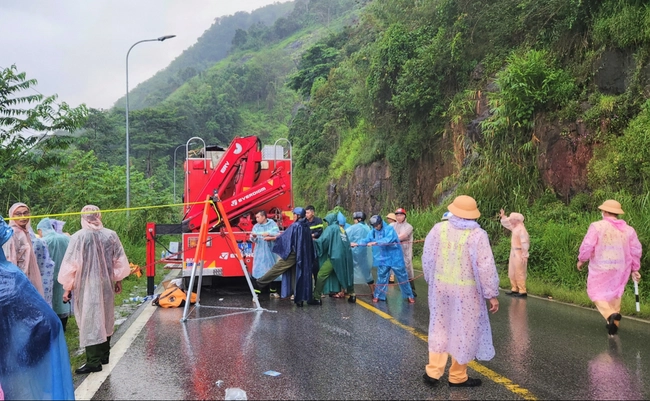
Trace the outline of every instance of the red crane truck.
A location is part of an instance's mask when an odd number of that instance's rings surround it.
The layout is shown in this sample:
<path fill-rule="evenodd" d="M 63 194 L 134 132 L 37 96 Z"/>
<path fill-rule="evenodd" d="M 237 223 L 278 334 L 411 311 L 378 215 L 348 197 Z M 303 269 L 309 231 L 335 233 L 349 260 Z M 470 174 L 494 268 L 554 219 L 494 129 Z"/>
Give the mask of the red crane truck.
<path fill-rule="evenodd" d="M 183 203 L 183 220 L 178 224 L 165 224 L 147 223 L 147 259 L 148 295 L 153 295 L 155 263 L 177 263 L 183 267 L 183 278 L 190 277 L 205 201 L 209 198 L 215 201 L 220 200 L 233 229 L 233 233 L 242 252 L 248 271 L 252 272 L 253 254 L 250 233 L 255 222 L 254 214 L 263 209 L 269 218 L 275 220 L 281 231 L 292 223 L 293 200 L 291 174 L 292 169 L 291 146 L 287 139 L 279 139 L 272 145 L 263 146 L 256 136 L 236 137 L 227 149 L 216 146 L 207 147 L 200 138 L 191 138 L 186 145 L 185 173 Z M 210 206 L 208 218 L 210 228 L 205 250 L 203 275 L 209 277 L 244 277 L 242 268 L 225 233 L 225 228 L 215 204 Z M 158 260 L 155 248 L 156 236 L 167 234 L 182 234 L 180 259 Z M 201 152 L 189 152 L 189 145 L 194 139 L 203 142 Z"/>

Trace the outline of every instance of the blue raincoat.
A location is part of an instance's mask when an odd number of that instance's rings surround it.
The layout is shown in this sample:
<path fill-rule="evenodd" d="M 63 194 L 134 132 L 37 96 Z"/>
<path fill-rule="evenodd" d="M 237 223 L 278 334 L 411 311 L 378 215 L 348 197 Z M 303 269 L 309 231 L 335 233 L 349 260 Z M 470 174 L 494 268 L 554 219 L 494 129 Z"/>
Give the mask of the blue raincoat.
<path fill-rule="evenodd" d="M 373 262 L 372 250 L 368 247 L 354 247 L 352 251 L 354 266 L 354 284 L 364 284 L 372 282 L 373 280 L 371 269 Z M 346 232 L 348 236 L 349 241 L 353 243 L 358 243 L 366 238 L 371 229 L 368 225 L 363 222 L 359 222 L 346 228 Z"/>
<path fill-rule="evenodd" d="M 389 225 L 383 221 L 381 230 L 373 229 L 367 234 L 366 238 L 358 242 L 358 244 L 365 245 L 370 242 L 377 242 L 378 246 L 372 246 L 373 260 L 373 266 L 377 267 L 381 266 L 394 267 L 405 267 L 403 253 L 398 236 L 394 228 Z"/>
<path fill-rule="evenodd" d="M 297 303 L 312 299 L 313 290 L 312 279 L 312 274 L 314 269 L 316 256 L 310 229 L 309 224 L 305 218 L 296 221 L 292 224 L 276 239 L 273 251 L 285 261 L 292 252 L 296 254 L 296 264 L 294 268 L 295 274 L 283 274 L 283 293 L 289 279 L 291 281 L 291 287 L 295 288 L 294 295 L 294 302 Z"/>
<path fill-rule="evenodd" d="M 357 244 L 365 245 L 371 242 L 376 242 L 377 246 L 372 246 L 373 258 L 373 264 L 377 269 L 377 281 L 373 295 L 373 297 L 379 300 L 385 300 L 387 293 L 389 274 L 391 268 L 394 272 L 401 290 L 403 298 L 413 298 L 414 296 L 408 280 L 401 245 L 397 234 L 394 228 L 382 221 L 382 226 L 380 230 L 373 228 L 364 239 Z"/>
<path fill-rule="evenodd" d="M 63 234 L 57 232 L 54 227 L 53 220 L 48 218 L 44 218 L 38 223 L 37 228 L 41 230 L 43 240 L 46 244 L 51 257 L 54 262 L 54 266 L 52 298 L 52 307 L 59 317 L 63 318 L 68 317 L 71 313 L 71 302 L 64 303 L 62 298 L 64 291 L 62 286 L 57 280 L 62 261 L 70 241 L 70 236 Z"/>
<path fill-rule="evenodd" d="M 23 272 L 17 267 L 6 260 L 4 253 L 0 248 L 0 383 L 6 399 L 25 399 L 40 400 L 63 399 L 74 400 L 74 390 L 68 352 L 61 322 L 57 315 L 37 291 Z M 0 241 L 3 245 L 14 232 L 0 216 Z"/>
<path fill-rule="evenodd" d="M 263 276 L 276 263 L 278 258 L 272 251 L 275 241 L 265 241 L 262 235 L 263 233 L 267 233 L 273 236 L 277 236 L 279 233 L 279 229 L 275 221 L 268 219 L 266 223 L 262 224 L 258 223 L 254 225 L 250 239 L 254 243 L 252 276 L 257 279 Z M 281 277 L 279 277 L 274 281 L 281 281 Z"/>

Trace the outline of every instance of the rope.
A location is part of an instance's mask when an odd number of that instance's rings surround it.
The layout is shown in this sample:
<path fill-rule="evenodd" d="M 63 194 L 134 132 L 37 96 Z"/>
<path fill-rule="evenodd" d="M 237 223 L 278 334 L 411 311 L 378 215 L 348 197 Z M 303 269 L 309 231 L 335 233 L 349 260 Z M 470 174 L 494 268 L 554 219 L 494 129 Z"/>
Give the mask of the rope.
<path fill-rule="evenodd" d="M 119 212 L 135 210 L 144 210 L 162 208 L 181 206 L 193 205 L 198 204 L 203 204 L 208 201 L 202 201 L 200 202 L 192 202 L 176 204 L 159 205 L 136 207 L 113 209 L 101 209 L 98 211 L 72 212 L 53 214 L 38 215 L 34 215 L 15 217 L 5 217 L 4 220 L 13 220 L 32 219 L 45 218 L 67 216 L 80 215 L 84 214 L 107 213 Z"/>

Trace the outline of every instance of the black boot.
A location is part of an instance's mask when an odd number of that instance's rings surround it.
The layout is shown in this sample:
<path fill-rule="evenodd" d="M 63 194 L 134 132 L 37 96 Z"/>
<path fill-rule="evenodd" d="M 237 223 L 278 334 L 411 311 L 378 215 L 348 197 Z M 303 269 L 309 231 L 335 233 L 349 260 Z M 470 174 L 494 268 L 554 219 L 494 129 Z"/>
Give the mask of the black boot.
<path fill-rule="evenodd" d="M 356 303 L 356 295 L 351 295 L 350 297 L 349 295 L 348 302 L 351 303 Z"/>
<path fill-rule="evenodd" d="M 311 299 L 307 301 L 307 304 L 310 305 L 316 306 L 320 306 L 322 305 L 322 301 L 319 299 Z"/>
<path fill-rule="evenodd" d="M 75 371 L 76 374 L 87 374 L 89 373 L 102 371 L 102 367 L 101 365 L 97 366 L 90 366 L 87 364 L 83 365 L 77 369 Z"/>

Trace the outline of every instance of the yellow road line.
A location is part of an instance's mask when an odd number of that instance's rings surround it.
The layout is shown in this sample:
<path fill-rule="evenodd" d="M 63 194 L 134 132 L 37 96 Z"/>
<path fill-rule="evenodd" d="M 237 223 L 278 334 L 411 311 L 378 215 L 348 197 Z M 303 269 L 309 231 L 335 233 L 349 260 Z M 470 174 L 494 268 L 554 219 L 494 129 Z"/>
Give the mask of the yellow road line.
<path fill-rule="evenodd" d="M 537 397 L 533 395 L 530 391 L 514 383 L 509 379 L 480 364 L 475 361 L 471 361 L 468 365 L 468 367 L 491 380 L 492 381 L 503 386 L 508 390 L 526 400 L 537 400 Z M 428 335 L 420 332 L 415 328 L 403 324 L 390 315 L 361 300 L 357 300 L 357 304 L 378 315 L 412 334 L 423 341 L 428 342 Z"/>

